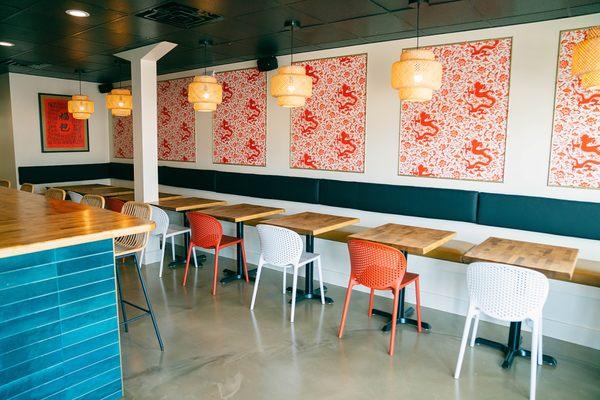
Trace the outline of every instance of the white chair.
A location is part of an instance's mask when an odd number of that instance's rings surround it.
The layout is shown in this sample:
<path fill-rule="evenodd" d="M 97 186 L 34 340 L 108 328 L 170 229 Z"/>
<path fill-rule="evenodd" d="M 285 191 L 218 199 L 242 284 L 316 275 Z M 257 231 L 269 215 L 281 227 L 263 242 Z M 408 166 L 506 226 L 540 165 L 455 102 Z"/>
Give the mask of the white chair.
<path fill-rule="evenodd" d="M 80 194 L 76 192 L 70 191 L 68 191 L 68 195 L 71 201 L 77 203 L 81 203 L 83 196 Z"/>
<path fill-rule="evenodd" d="M 470 347 L 474 347 L 480 313 L 502 321 L 515 322 L 530 320 L 532 324 L 531 362 L 530 385 L 530 399 L 534 400 L 536 392 L 536 374 L 537 364 L 542 365 L 542 310 L 548 294 L 549 288 L 548 279 L 541 273 L 528 269 L 496 263 L 478 262 L 469 265 L 467 272 L 467 282 L 470 301 L 465 323 L 460 349 L 455 371 L 454 378 L 459 378 L 472 319 L 474 320 L 470 343 Z"/>
<path fill-rule="evenodd" d="M 321 266 L 321 259 L 319 254 L 303 252 L 303 243 L 300 235 L 288 229 L 269 225 L 259 224 L 257 228 L 259 234 L 261 250 L 252 298 L 250 309 L 253 311 L 254 307 L 263 265 L 268 264 L 283 268 L 283 286 L 282 293 L 286 294 L 286 275 L 288 267 L 293 269 L 293 279 L 292 292 L 291 313 L 290 322 L 294 321 L 298 272 L 299 268 L 311 262 L 315 262 L 319 276 L 320 292 L 322 304 L 325 304 Z"/>
<path fill-rule="evenodd" d="M 159 277 L 162 277 L 165 251 L 167 238 L 171 238 L 171 243 L 172 259 L 175 260 L 175 244 L 174 237 L 179 235 L 188 234 L 191 232 L 190 228 L 174 225 L 170 225 L 169 217 L 165 211 L 158 207 L 152 206 L 152 215 L 156 226 L 152 234 L 154 236 L 159 236 L 161 251 L 161 256 L 159 273 Z M 195 250 L 192 251 L 195 267 L 198 268 L 197 259 Z"/>

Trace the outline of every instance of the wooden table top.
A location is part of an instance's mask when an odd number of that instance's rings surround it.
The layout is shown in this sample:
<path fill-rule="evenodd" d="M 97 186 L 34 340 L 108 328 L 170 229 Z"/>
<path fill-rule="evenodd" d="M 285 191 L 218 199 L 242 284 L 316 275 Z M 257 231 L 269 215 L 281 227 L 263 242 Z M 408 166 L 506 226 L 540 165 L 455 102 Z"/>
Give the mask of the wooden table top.
<path fill-rule="evenodd" d="M 211 199 L 200 198 L 196 197 L 182 197 L 166 200 L 159 199 L 159 201 L 151 204 L 166 210 L 179 212 L 184 211 L 196 210 L 219 206 L 228 204 L 224 201 Z"/>
<path fill-rule="evenodd" d="M 184 197 L 183 195 L 174 194 L 170 193 L 159 192 L 159 200 L 169 200 Z M 116 196 L 116 198 L 127 202 L 128 201 L 134 201 L 135 196 L 133 192 L 128 194 Z"/>
<path fill-rule="evenodd" d="M 80 191 L 80 193 L 85 194 L 90 194 L 99 195 L 105 197 L 113 197 L 121 195 L 133 194 L 135 189 L 120 187 L 110 186 L 108 187 L 103 187 L 91 188 L 88 190 Z"/>
<path fill-rule="evenodd" d="M 303 213 L 294 214 L 271 220 L 267 220 L 262 223 L 287 228 L 303 235 L 311 235 L 315 236 L 327 232 L 360 222 L 358 218 L 347 217 L 309 212 L 301 212 Z"/>
<path fill-rule="evenodd" d="M 366 240 L 380 243 L 394 247 L 412 254 L 423 255 L 449 241 L 456 235 L 456 232 L 419 227 L 390 223 L 365 230 L 361 232 L 350 235 L 349 238 Z"/>
<path fill-rule="evenodd" d="M 15 190 L 0 188 L 0 258 L 29 253 L 132 234 L 145 232 L 154 228 L 154 222 L 132 217 L 102 209 L 85 206 L 70 201 L 54 200 L 48 200 L 42 195 Z"/>
<path fill-rule="evenodd" d="M 202 213 L 210 215 L 218 219 L 230 222 L 241 222 L 283 213 L 285 209 L 250 204 L 242 203 L 243 204 L 228 205 L 220 206 L 202 210 Z"/>
<path fill-rule="evenodd" d="M 570 279 L 574 271 L 579 250 L 578 249 L 520 241 L 494 237 L 490 237 L 482 243 L 474 247 L 463 256 L 464 262 L 486 261 L 513 265 L 533 269 L 543 273 L 550 278 L 556 278 L 560 277 Z"/>
<path fill-rule="evenodd" d="M 74 185 L 56 186 L 47 186 L 47 188 L 56 188 L 61 189 L 67 191 L 72 191 L 77 193 L 81 193 L 83 191 L 87 191 L 98 188 L 106 188 L 111 187 L 111 185 L 101 184 L 82 184 L 78 185 Z"/>

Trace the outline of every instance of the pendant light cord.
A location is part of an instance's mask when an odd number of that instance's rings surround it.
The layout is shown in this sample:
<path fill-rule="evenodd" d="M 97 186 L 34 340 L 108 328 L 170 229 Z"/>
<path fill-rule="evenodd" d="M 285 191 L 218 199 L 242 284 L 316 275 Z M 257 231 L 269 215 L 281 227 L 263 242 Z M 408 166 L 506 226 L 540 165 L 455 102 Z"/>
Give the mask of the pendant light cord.
<path fill-rule="evenodd" d="M 206 77 L 207 73 L 207 63 L 206 65 L 207 59 L 207 44 L 205 41 L 204 46 L 204 51 L 205 67 L 204 74 Z"/>
<path fill-rule="evenodd" d="M 294 35 L 294 26 L 292 23 L 291 28 L 291 39 L 290 56 L 290 65 L 293 65 L 293 53 Z"/>
<path fill-rule="evenodd" d="M 79 95 L 83 94 L 82 93 L 82 89 L 81 74 L 81 70 L 78 70 L 79 74 Z"/>

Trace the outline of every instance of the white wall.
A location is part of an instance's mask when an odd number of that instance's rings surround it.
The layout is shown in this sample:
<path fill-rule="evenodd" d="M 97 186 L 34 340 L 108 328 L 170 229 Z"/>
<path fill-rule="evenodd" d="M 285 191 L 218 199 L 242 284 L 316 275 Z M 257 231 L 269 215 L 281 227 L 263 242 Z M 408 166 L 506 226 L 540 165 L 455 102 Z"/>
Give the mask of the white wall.
<path fill-rule="evenodd" d="M 13 188 L 17 181 L 16 177 L 15 158 L 11 109 L 9 78 L 9 74 L 4 74 L 0 76 L 0 178 L 10 180 Z"/>
<path fill-rule="evenodd" d="M 422 38 L 422 46 L 501 37 L 513 37 L 513 46 L 505 175 L 503 183 L 493 183 L 397 176 L 398 129 L 400 108 L 396 93 L 390 86 L 389 76 L 392 63 L 397 60 L 402 48 L 414 46 L 414 40 L 401 40 L 300 54 L 294 57 L 299 60 L 368 52 L 366 169 L 364 174 L 289 169 L 289 110 L 276 106 L 276 101 L 269 96 L 267 127 L 267 167 L 243 167 L 212 164 L 212 150 L 211 115 L 198 113 L 196 121 L 197 148 L 198 160 L 194 163 L 161 162 L 160 165 L 265 174 L 270 174 L 460 189 L 517 194 L 599 202 L 600 191 L 550 187 L 546 185 L 551 135 L 556 64 L 560 30 L 600 25 L 600 14 L 529 24 L 448 34 Z M 265 200 L 173 188 L 161 188 L 170 191 L 223 198 L 233 203 L 243 201 L 285 207 L 288 213 L 310 210 L 359 217 L 361 226 L 374 226 L 388 222 L 404 223 L 458 231 L 457 239 L 478 243 L 491 235 L 579 248 L 581 258 L 600 259 L 600 243 L 596 241 L 484 226 L 453 221 L 433 220 L 279 201 Z M 547 335 L 600 349 L 600 289 L 552 280 L 551 291 L 545 310 L 544 330 Z M 465 266 L 411 255 L 409 263 L 411 270 L 422 275 L 422 301 L 425 306 L 462 314 L 466 312 Z M 315 249 L 324 255 L 325 281 L 346 286 L 349 268 L 345 245 L 317 240 Z M 258 248 L 254 229 L 247 229 L 249 261 L 256 262 Z M 254 61 L 216 67 L 216 72 L 254 66 Z M 160 80 L 200 74 L 200 69 L 162 76 Z M 288 56 L 279 59 L 281 66 L 289 62 Z"/>

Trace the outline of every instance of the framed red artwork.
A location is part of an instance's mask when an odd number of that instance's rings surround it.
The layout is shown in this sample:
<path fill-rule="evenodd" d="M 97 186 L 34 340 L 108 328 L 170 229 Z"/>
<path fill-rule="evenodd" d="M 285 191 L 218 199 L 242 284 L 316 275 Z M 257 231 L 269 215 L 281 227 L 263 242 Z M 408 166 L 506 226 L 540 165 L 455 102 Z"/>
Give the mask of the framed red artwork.
<path fill-rule="evenodd" d="M 75 119 L 68 113 L 67 104 L 71 97 L 68 95 L 62 95 L 38 93 L 39 105 L 40 126 L 41 142 L 41 149 L 43 153 L 58 152 L 89 152 L 89 144 L 88 121 Z"/>

